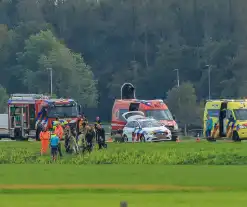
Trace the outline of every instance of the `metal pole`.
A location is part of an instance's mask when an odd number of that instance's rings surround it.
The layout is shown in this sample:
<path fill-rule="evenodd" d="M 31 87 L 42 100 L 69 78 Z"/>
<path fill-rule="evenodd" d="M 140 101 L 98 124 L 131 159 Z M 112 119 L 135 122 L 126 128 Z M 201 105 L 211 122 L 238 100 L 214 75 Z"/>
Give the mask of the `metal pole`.
<path fill-rule="evenodd" d="M 177 75 L 177 86 L 179 87 L 180 86 L 179 79 L 179 69 L 173 69 L 176 71 Z"/>
<path fill-rule="evenodd" d="M 24 122 L 23 118 L 24 116 L 24 112 L 23 107 L 25 106 L 22 106 L 21 109 L 21 117 L 20 115 L 21 121 L 20 119 L 21 123 L 21 135 L 23 139 L 24 136 Z"/>
<path fill-rule="evenodd" d="M 53 91 L 53 75 L 52 68 L 48 68 L 46 69 L 50 71 L 50 93 L 52 97 Z"/>
<path fill-rule="evenodd" d="M 50 79 L 51 83 L 50 84 L 52 85 L 50 86 L 51 88 L 51 96 L 52 98 L 53 90 L 53 75 L 52 68 L 50 68 L 50 77 L 51 81 Z"/>
<path fill-rule="evenodd" d="M 209 95 L 209 100 L 211 100 L 211 73 L 210 75 L 211 71 L 211 67 L 209 64 L 208 71 L 208 81 Z"/>

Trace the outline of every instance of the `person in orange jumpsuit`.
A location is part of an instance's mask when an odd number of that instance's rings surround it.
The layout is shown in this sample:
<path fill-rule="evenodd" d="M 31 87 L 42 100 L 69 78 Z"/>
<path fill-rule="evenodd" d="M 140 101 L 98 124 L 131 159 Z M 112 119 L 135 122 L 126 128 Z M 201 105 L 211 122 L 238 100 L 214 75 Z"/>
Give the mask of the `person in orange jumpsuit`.
<path fill-rule="evenodd" d="M 58 123 L 55 129 L 55 134 L 59 137 L 60 141 L 63 137 L 64 131 L 63 130 L 63 126 L 62 128 L 61 123 Z"/>
<path fill-rule="evenodd" d="M 60 140 L 62 140 L 64 132 L 63 129 L 63 127 L 62 127 L 60 122 L 59 122 L 56 127 L 54 133 L 58 136 Z M 58 151 L 61 158 L 62 157 L 61 144 L 62 143 L 59 143 L 58 147 Z"/>
<path fill-rule="evenodd" d="M 47 129 L 46 126 L 42 132 L 40 132 L 41 148 L 41 155 L 42 155 L 47 152 L 48 146 L 49 148 L 50 133 Z"/>

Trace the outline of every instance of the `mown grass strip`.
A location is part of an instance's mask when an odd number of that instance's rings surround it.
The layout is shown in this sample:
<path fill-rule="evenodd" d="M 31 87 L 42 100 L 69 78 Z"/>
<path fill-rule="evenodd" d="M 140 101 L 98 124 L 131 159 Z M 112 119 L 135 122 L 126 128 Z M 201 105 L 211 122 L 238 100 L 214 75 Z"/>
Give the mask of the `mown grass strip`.
<path fill-rule="evenodd" d="M 194 186 L 190 186 L 156 185 L 105 185 L 99 185 L 0 185 L 0 192 L 5 194 L 12 193 L 18 194 L 23 193 L 29 193 L 33 194 L 42 193 L 86 193 L 130 193 L 130 192 L 137 193 L 154 193 L 185 192 L 216 192 L 236 190 L 232 188 L 220 187 Z"/>

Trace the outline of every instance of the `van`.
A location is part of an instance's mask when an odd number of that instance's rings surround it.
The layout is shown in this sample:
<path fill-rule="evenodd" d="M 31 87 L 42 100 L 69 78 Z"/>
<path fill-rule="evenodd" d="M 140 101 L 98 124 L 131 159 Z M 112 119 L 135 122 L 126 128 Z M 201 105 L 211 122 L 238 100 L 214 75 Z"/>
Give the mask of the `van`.
<path fill-rule="evenodd" d="M 122 116 L 123 114 L 127 112 L 131 112 L 132 113 L 128 113 L 128 117 L 139 114 L 139 111 L 143 112 L 146 117 L 151 117 L 157 120 L 163 124 L 171 131 L 173 136 L 173 140 L 176 140 L 177 136 L 178 128 L 178 126 L 167 106 L 163 101 L 164 100 L 147 100 L 129 99 L 125 99 L 121 100 L 117 99 L 114 103 L 112 110 L 111 135 L 112 133 L 113 137 L 115 135 L 121 132 L 121 131 L 124 127 L 126 123 L 126 117 Z"/>
<path fill-rule="evenodd" d="M 153 118 L 166 126 L 172 133 L 172 141 L 176 140 L 178 136 L 178 126 L 174 118 L 168 108 L 166 104 L 161 100 L 140 100 L 136 98 L 135 93 L 135 87 L 130 83 L 124 83 L 121 88 L 121 99 L 116 99 L 113 105 L 112 112 L 111 131 L 111 135 L 114 137 L 122 138 L 122 131 L 127 122 L 127 119 L 131 116 L 140 115 L 140 111 L 144 113 L 144 116 Z M 132 112 L 128 113 L 127 117 L 122 115 L 127 112 Z"/>
<path fill-rule="evenodd" d="M 204 117 L 204 137 L 206 134 L 206 129 L 207 115 L 208 115 L 212 118 L 213 122 L 213 128 L 211 132 L 211 138 L 216 140 L 217 139 L 228 138 L 233 140 L 234 141 L 239 141 L 247 139 L 247 100 L 210 100 L 205 103 Z"/>

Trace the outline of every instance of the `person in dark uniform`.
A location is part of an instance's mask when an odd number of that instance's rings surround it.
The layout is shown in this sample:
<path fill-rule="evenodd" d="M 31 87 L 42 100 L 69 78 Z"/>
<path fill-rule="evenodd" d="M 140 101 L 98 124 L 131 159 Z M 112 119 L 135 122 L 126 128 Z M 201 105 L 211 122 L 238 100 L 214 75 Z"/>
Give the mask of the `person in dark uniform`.
<path fill-rule="evenodd" d="M 99 124 L 96 126 L 97 130 L 98 140 L 97 139 L 99 149 L 106 148 L 107 146 L 105 142 L 105 131 L 103 127 Z"/>
<path fill-rule="evenodd" d="M 98 130 L 97 125 L 100 124 L 101 126 L 101 122 L 100 117 L 96 117 L 95 124 L 94 125 L 96 136 L 96 142 L 98 142 Z"/>
<path fill-rule="evenodd" d="M 92 151 L 93 147 L 93 140 L 95 136 L 95 133 L 93 127 L 92 127 L 88 125 L 86 127 L 85 139 L 86 141 L 86 151 L 87 149 L 90 153 Z"/>
<path fill-rule="evenodd" d="M 39 120 L 36 127 L 36 141 L 39 141 L 40 139 L 40 134 L 43 130 L 43 126 L 40 120 Z"/>
<path fill-rule="evenodd" d="M 100 117 L 96 117 L 95 124 L 95 129 L 97 125 L 100 124 L 101 124 L 101 122 Z"/>
<path fill-rule="evenodd" d="M 81 130 L 80 130 L 82 123 L 82 117 L 83 116 L 79 115 L 76 122 L 76 140 L 78 143 L 78 138 L 81 133 Z"/>

